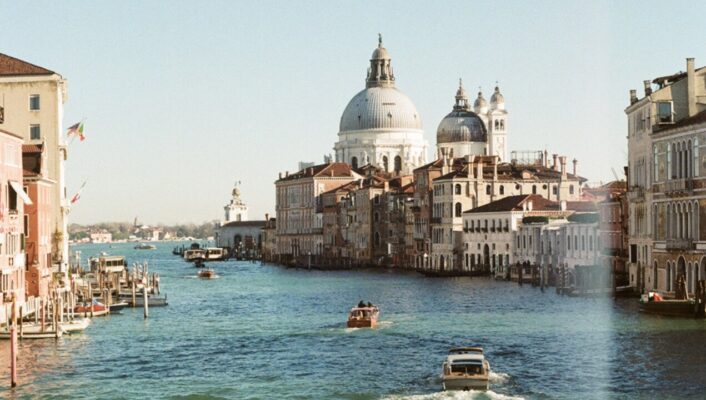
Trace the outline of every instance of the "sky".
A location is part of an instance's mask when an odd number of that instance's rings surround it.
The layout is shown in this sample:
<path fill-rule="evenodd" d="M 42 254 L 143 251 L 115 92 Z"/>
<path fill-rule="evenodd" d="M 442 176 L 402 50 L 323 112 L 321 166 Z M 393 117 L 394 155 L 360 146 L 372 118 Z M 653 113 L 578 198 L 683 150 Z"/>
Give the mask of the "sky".
<path fill-rule="evenodd" d="M 123 1 L 119 2 L 65 1 L 0 2 L 1 52 L 56 71 L 69 81 L 64 120 L 66 127 L 85 118 L 87 140 L 70 144 L 66 181 L 70 197 L 86 181 L 80 200 L 71 210 L 70 222 L 138 221 L 149 224 L 198 223 L 222 218 L 233 184 L 238 180 L 252 220 L 274 214 L 274 182 L 280 172 L 296 170 L 298 161 L 322 162 L 336 141 L 340 117 L 349 100 L 364 87 L 365 74 L 380 32 L 391 56 L 398 89 L 410 97 L 421 115 L 430 157 L 434 154 L 436 129 L 442 118 L 451 111 L 459 77 L 473 97 L 480 86 L 488 100 L 497 81 L 506 100 L 508 150 L 545 150 L 578 159 L 578 173 L 592 182 L 611 181 L 627 162 L 626 116 L 630 88 L 643 97 L 643 80 L 686 70 L 686 57 L 695 57 L 697 67 L 706 65 L 703 24 L 706 3 L 642 1 L 493 1 L 433 2 L 411 1 L 249 1 Z"/>

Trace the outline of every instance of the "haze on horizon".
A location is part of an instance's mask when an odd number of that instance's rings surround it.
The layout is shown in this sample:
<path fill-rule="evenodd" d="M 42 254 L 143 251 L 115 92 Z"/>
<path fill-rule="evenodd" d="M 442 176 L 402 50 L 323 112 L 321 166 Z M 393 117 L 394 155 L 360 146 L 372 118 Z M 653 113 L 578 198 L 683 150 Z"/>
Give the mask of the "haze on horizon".
<path fill-rule="evenodd" d="M 371 0 L 342 5 L 326 2 L 295 3 L 270 1 L 241 4 L 229 2 L 123 2 L 119 3 L 53 2 L 18 3 L 0 0 L 2 52 L 62 74 L 69 81 L 64 127 L 86 118 L 86 141 L 71 143 L 67 167 L 69 197 L 87 180 L 87 185 L 69 217 L 74 223 L 139 220 L 146 224 L 194 222 L 221 219 L 234 182 L 238 180 L 252 220 L 274 213 L 274 182 L 280 172 L 296 170 L 298 161 L 322 162 L 336 141 L 340 116 L 348 101 L 364 87 L 365 72 L 379 32 L 391 55 L 398 88 L 412 99 L 421 115 L 432 158 L 438 122 L 451 110 L 459 77 L 474 98 L 479 85 L 488 99 L 497 80 L 508 105 L 508 150 L 546 150 L 578 159 L 578 173 L 592 182 L 609 181 L 627 162 L 625 109 L 630 88 L 643 97 L 642 80 L 685 70 L 685 57 L 695 57 L 697 68 L 706 65 L 706 47 L 699 41 L 706 4 L 646 2 L 505 2 L 434 3 L 394 1 L 381 5 Z M 680 26 L 655 28 L 661 20 L 680 20 Z"/>

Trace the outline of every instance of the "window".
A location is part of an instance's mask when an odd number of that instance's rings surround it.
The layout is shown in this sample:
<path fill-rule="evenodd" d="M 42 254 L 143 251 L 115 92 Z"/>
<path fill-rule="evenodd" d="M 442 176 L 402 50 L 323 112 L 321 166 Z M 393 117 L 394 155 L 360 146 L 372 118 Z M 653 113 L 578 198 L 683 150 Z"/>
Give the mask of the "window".
<path fill-rule="evenodd" d="M 396 156 L 394 159 L 394 171 L 396 172 L 400 172 L 401 170 L 401 163 L 402 161 L 400 156 Z"/>
<path fill-rule="evenodd" d="M 552 193 L 553 195 L 557 195 L 557 187 L 555 184 L 552 188 Z"/>
<path fill-rule="evenodd" d="M 455 187 L 455 193 L 456 195 L 460 195 L 461 193 L 461 186 L 460 184 L 456 184 Z"/>
<path fill-rule="evenodd" d="M 380 203 L 380 197 L 379 195 L 375 195 L 374 198 L 374 204 L 376 204 L 376 205 Z"/>
<path fill-rule="evenodd" d="M 573 195 L 574 193 L 574 187 L 575 186 L 571 185 L 569 187 L 569 194 Z"/>
<path fill-rule="evenodd" d="M 659 124 L 668 123 L 673 123 L 672 108 L 672 102 L 657 102 L 657 116 Z"/>
<path fill-rule="evenodd" d="M 499 193 L 500 195 L 504 195 L 504 186 L 502 185 L 500 185 L 499 189 Z"/>
<path fill-rule="evenodd" d="M 490 195 L 491 193 L 491 187 L 492 186 L 488 185 L 486 187 L 486 195 Z"/>
<path fill-rule="evenodd" d="M 461 217 L 462 210 L 462 206 L 460 202 L 455 204 L 455 217 Z"/>
<path fill-rule="evenodd" d="M 9 185 L 7 190 L 8 196 L 8 207 L 11 215 L 12 214 L 17 214 L 17 205 L 18 195 L 17 193 L 11 185 Z"/>
<path fill-rule="evenodd" d="M 29 96 L 29 109 L 33 111 L 36 111 L 40 109 L 40 97 L 38 94 L 34 94 Z"/>
<path fill-rule="evenodd" d="M 379 214 L 380 213 L 376 212 L 374 214 L 374 222 L 379 222 Z"/>
<path fill-rule="evenodd" d="M 388 158 L 387 156 L 383 156 L 382 158 L 383 168 L 385 172 L 388 172 L 389 169 L 387 168 L 389 167 Z"/>
<path fill-rule="evenodd" d="M 24 215 L 24 233 L 25 237 L 28 237 L 29 235 L 29 215 Z"/>
<path fill-rule="evenodd" d="M 537 194 L 537 189 L 536 185 L 533 185 L 532 188 L 532 194 Z"/>
<path fill-rule="evenodd" d="M 358 161 L 357 157 L 352 157 L 351 162 L 352 167 L 355 169 L 359 168 L 358 167 Z"/>
<path fill-rule="evenodd" d="M 30 139 L 33 140 L 37 140 L 41 139 L 40 127 L 41 126 L 37 124 L 33 124 L 31 125 L 30 126 Z"/>

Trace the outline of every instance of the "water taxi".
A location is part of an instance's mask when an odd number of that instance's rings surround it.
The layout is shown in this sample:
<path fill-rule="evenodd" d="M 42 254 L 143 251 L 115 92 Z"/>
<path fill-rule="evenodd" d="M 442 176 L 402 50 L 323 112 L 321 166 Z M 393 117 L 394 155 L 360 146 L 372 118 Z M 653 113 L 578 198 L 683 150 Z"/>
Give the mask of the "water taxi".
<path fill-rule="evenodd" d="M 669 316 L 691 317 L 695 317 L 699 316 L 699 310 L 696 299 L 691 298 L 685 299 L 666 299 L 656 292 L 649 292 L 646 294 L 642 294 L 639 302 L 640 310 L 646 313 Z"/>
<path fill-rule="evenodd" d="M 379 313 L 379 308 L 373 305 L 364 307 L 360 305 L 352 308 L 349 314 L 347 325 L 348 328 L 374 328 L 377 324 Z"/>
<path fill-rule="evenodd" d="M 459 348 L 451 348 L 442 366 L 443 390 L 488 390 L 489 382 L 490 367 L 488 362 L 484 357 L 482 347 L 463 347 Z"/>
<path fill-rule="evenodd" d="M 190 250 L 186 250 L 183 254 L 183 258 L 188 262 L 193 262 L 197 260 L 198 259 L 203 259 L 204 257 L 204 253 L 205 253 L 203 249 L 188 249 Z"/>
<path fill-rule="evenodd" d="M 208 268 L 207 269 L 203 269 L 198 272 L 198 276 L 199 278 L 208 279 L 212 279 L 216 277 L 216 271 L 212 269 Z"/>
<path fill-rule="evenodd" d="M 152 250 L 156 249 L 156 246 L 154 245 L 149 244 L 145 243 L 141 243 L 135 246 L 134 245 L 134 249 L 139 250 Z"/>

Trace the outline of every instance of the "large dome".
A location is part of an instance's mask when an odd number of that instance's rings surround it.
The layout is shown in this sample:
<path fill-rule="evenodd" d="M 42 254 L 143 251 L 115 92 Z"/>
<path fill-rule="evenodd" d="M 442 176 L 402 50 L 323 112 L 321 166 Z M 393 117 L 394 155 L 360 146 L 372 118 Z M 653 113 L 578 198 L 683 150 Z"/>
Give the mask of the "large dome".
<path fill-rule="evenodd" d="M 471 111 L 465 110 L 455 110 L 442 119 L 437 130 L 437 143 L 466 142 L 487 142 L 487 133 L 485 125 L 478 115 Z"/>
<path fill-rule="evenodd" d="M 422 129 L 421 119 L 416 108 L 410 99 L 394 87 L 371 87 L 363 90 L 354 96 L 347 105 L 342 115 L 340 123 L 340 132 L 374 129 L 413 129 L 418 130 Z"/>

